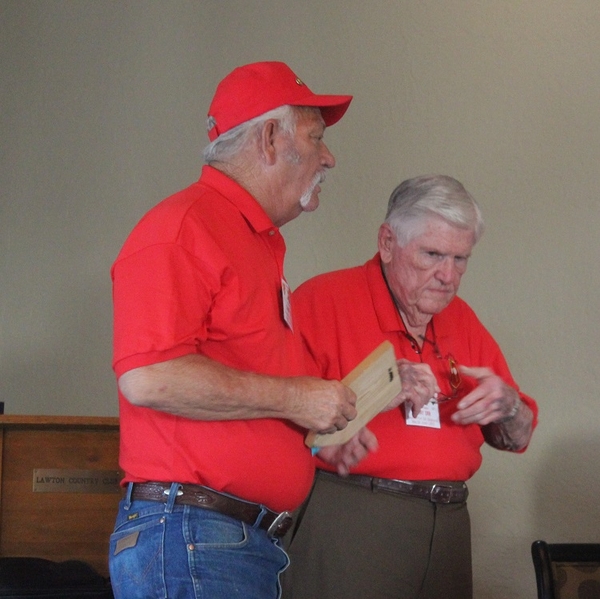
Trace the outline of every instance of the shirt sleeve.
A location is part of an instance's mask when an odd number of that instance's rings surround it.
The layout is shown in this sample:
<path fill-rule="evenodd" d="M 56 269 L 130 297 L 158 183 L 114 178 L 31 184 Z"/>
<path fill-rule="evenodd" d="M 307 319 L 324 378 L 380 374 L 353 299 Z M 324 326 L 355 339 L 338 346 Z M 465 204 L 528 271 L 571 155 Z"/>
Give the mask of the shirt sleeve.
<path fill-rule="evenodd" d="M 175 243 L 149 246 L 117 261 L 113 268 L 114 340 L 114 357 L 113 366 L 118 376 L 133 368 L 171 359 L 196 352 L 196 348 L 206 337 L 212 299 L 219 284 L 217 276 L 206 269 L 197 258 Z"/>

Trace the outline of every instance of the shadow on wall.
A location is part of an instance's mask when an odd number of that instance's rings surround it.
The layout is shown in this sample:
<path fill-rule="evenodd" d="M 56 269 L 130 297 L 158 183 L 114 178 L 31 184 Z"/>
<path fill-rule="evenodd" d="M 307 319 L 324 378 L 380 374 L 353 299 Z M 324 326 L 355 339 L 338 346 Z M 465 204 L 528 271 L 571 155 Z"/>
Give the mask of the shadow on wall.
<path fill-rule="evenodd" d="M 585 437 L 554 441 L 545 452 L 537 476 L 534 504 L 534 529 L 538 537 L 549 542 L 600 542 L 600 464 L 598 460 L 600 453 L 600 439 L 589 436 Z"/>

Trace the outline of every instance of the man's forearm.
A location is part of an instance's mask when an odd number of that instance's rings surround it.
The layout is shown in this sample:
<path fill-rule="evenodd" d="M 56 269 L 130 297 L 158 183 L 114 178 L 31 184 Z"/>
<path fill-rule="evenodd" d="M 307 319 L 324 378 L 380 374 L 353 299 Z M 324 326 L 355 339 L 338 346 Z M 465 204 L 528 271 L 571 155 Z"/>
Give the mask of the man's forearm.
<path fill-rule="evenodd" d="M 281 417 L 284 412 L 282 405 L 284 401 L 284 380 L 230 368 L 202 355 L 189 355 L 167 361 L 134 369 L 123 374 L 119 379 L 119 388 L 128 401 L 134 405 L 158 410 L 189 418 L 202 420 L 247 419 L 263 417 Z"/>
<path fill-rule="evenodd" d="M 122 394 L 132 404 L 192 419 L 212 421 L 219 420 L 242 420 L 264 418 L 289 419 L 304 428 L 322 433 L 328 433 L 343 429 L 356 415 L 355 405 L 356 397 L 353 391 L 338 381 L 328 381 L 309 376 L 287 377 L 274 377 L 228 367 L 205 356 L 194 354 L 155 364 L 134 369 L 123 374 L 118 382 Z"/>

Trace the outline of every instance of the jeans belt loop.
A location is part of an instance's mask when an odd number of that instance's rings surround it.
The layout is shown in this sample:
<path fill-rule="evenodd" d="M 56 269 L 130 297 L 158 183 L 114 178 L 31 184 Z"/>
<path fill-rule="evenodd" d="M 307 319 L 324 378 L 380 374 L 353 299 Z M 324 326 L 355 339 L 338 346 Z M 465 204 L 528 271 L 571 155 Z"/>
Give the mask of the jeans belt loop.
<path fill-rule="evenodd" d="M 129 510 L 131 506 L 132 499 L 133 483 L 129 482 L 127 486 L 125 495 L 124 500 L 124 508 L 125 510 Z"/>
<path fill-rule="evenodd" d="M 165 513 L 172 513 L 177 497 L 181 496 L 184 493 L 181 489 L 181 484 L 173 482 L 168 489 L 166 487 L 163 491 L 163 493 L 167 498 L 165 509 Z"/>

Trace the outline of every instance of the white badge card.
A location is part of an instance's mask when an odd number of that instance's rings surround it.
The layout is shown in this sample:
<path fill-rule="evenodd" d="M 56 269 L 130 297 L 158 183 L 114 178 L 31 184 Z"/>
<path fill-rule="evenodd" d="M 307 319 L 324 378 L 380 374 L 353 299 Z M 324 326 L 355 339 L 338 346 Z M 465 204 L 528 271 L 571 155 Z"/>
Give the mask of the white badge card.
<path fill-rule="evenodd" d="M 282 286 L 282 294 L 283 316 L 284 320 L 290 329 L 293 331 L 292 315 L 291 308 L 291 293 L 290 288 L 286 281 L 282 278 L 281 282 Z"/>
<path fill-rule="evenodd" d="M 432 399 L 423 407 L 416 418 L 411 414 L 412 406 L 405 404 L 406 425 L 436 428 L 441 428 L 439 410 L 439 406 L 436 400 Z"/>

